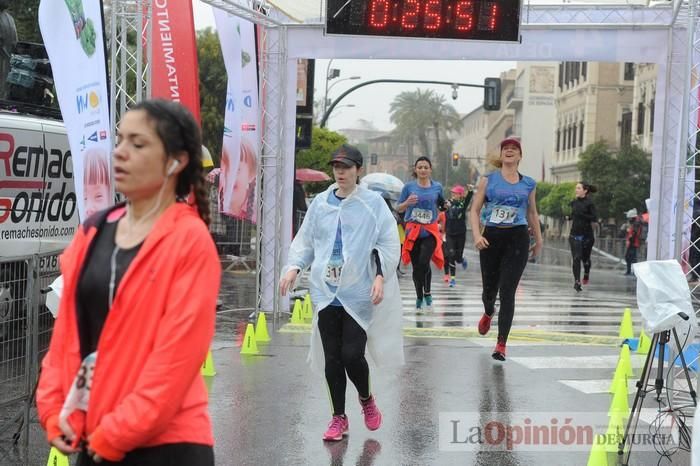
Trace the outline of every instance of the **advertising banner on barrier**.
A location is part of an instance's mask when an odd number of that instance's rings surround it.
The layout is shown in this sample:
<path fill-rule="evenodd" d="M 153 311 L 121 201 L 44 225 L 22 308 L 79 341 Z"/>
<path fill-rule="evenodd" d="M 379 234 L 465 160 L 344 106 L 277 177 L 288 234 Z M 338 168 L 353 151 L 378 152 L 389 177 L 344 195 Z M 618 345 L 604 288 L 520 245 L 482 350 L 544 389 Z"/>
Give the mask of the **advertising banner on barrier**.
<path fill-rule="evenodd" d="M 219 206 L 220 212 L 252 222 L 256 222 L 257 169 L 259 145 L 258 138 L 258 91 L 254 29 L 252 23 L 214 8 L 214 13 L 225 65 L 228 77 L 226 107 L 219 184 Z"/>
<path fill-rule="evenodd" d="M 258 193 L 257 170 L 260 149 L 258 124 L 259 116 L 258 87 L 256 41 L 254 24 L 241 18 L 240 22 L 242 57 L 242 82 L 241 95 L 243 104 L 241 110 L 241 158 L 236 183 L 241 186 L 241 217 L 255 223 L 257 214 L 256 201 Z"/>
<path fill-rule="evenodd" d="M 74 181 L 79 215 L 82 221 L 95 212 L 112 204 L 110 168 L 110 154 L 112 147 L 108 102 L 108 94 L 102 17 L 100 2 L 73 0 L 58 1 L 52 0 L 42 0 L 39 7 L 39 23 L 42 36 L 51 64 L 57 95 L 71 150 Z"/>
<path fill-rule="evenodd" d="M 235 215 L 241 209 L 236 209 L 237 204 L 233 202 L 234 192 L 233 188 L 239 164 L 241 136 L 240 132 L 241 122 L 241 105 L 240 96 L 242 63 L 240 34 L 238 17 L 215 8 L 213 10 L 228 79 L 221 160 L 218 190 L 219 198 L 219 211 L 226 214 Z"/>
<path fill-rule="evenodd" d="M 191 0 L 154 0 L 152 4 L 153 17 L 152 28 L 152 58 L 151 62 L 152 70 L 151 79 L 152 97 L 180 102 L 192 112 L 196 120 L 200 123 L 200 105 L 198 67 L 197 53 L 192 4 Z"/>

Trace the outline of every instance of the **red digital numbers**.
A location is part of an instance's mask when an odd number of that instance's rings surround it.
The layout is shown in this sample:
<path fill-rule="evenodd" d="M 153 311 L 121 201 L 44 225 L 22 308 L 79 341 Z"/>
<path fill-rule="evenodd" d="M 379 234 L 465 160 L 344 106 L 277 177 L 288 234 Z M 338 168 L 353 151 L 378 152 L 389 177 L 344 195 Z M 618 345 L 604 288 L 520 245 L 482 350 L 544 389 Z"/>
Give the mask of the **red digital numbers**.
<path fill-rule="evenodd" d="M 403 13 L 401 19 L 401 28 L 408 30 L 414 30 L 418 26 L 418 22 L 420 10 L 420 0 L 405 0 L 404 5 Z"/>
<path fill-rule="evenodd" d="M 498 6 L 495 2 L 491 5 L 490 12 L 490 17 L 488 23 L 488 29 L 492 31 L 496 29 L 497 21 Z"/>
<path fill-rule="evenodd" d="M 463 1 L 458 1 L 455 7 L 455 16 L 454 27 L 459 31 L 464 32 L 472 30 L 474 23 L 474 9 L 473 2 L 469 0 L 461 0 Z"/>
<path fill-rule="evenodd" d="M 376 28 L 386 28 L 389 22 L 390 18 L 390 0 L 372 0 L 370 3 L 370 8 L 369 23 L 371 27 Z"/>
<path fill-rule="evenodd" d="M 442 21 L 442 0 L 426 0 L 424 10 L 425 11 L 424 22 L 424 28 L 429 31 L 435 31 L 439 29 L 441 25 Z"/>
<path fill-rule="evenodd" d="M 368 24 L 371 29 L 378 30 L 393 30 L 404 31 L 413 35 L 421 32 L 434 33 L 451 33 L 461 34 L 479 31 L 485 31 L 493 32 L 498 30 L 498 17 L 501 12 L 498 4 L 492 0 L 429 0 L 368 0 Z"/>

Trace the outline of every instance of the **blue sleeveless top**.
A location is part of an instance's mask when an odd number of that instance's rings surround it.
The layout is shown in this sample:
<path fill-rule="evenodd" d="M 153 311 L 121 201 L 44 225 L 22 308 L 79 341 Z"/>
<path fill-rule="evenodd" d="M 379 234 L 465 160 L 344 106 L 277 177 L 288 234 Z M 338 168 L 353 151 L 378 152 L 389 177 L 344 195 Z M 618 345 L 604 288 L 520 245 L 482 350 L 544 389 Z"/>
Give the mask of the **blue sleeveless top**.
<path fill-rule="evenodd" d="M 522 175 L 517 183 L 513 184 L 504 179 L 499 169 L 485 176 L 488 180 L 485 196 L 485 203 L 481 217 L 482 222 L 485 226 L 496 227 L 509 227 L 527 225 L 527 212 L 529 195 L 536 188 L 536 182 L 532 178 Z"/>

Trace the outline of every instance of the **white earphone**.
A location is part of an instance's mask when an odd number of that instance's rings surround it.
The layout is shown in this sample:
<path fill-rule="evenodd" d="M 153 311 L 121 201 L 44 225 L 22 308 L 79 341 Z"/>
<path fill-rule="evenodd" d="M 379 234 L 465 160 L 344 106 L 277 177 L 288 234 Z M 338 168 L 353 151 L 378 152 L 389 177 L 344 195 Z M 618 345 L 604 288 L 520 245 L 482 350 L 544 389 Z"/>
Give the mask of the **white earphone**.
<path fill-rule="evenodd" d="M 171 162 L 171 163 L 167 171 L 166 176 L 168 177 L 172 175 L 175 171 L 177 167 L 179 164 L 179 160 L 175 159 Z"/>

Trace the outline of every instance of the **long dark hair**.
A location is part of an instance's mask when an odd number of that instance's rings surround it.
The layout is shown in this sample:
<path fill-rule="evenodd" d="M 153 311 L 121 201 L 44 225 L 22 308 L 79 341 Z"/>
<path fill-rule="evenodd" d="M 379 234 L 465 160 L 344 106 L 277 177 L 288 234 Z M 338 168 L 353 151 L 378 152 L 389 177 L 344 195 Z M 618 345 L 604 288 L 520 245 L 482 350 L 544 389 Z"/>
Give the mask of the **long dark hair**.
<path fill-rule="evenodd" d="M 590 194 L 597 192 L 597 188 L 593 185 L 582 181 L 579 181 L 579 184 L 581 184 L 583 189 L 587 192 L 587 195 Z"/>
<path fill-rule="evenodd" d="M 176 189 L 176 195 L 180 198 L 186 198 L 192 191 L 199 215 L 206 224 L 210 224 L 209 194 L 206 188 L 206 182 L 202 162 L 202 142 L 200 129 L 193 116 L 187 108 L 178 103 L 159 99 L 141 101 L 130 109 L 146 111 L 149 120 L 153 122 L 157 133 L 164 146 L 167 156 L 171 157 L 180 152 L 186 152 L 189 157 L 189 162 L 177 176 Z"/>
<path fill-rule="evenodd" d="M 429 157 L 425 156 L 419 156 L 415 161 L 413 166 L 412 177 L 417 179 L 417 175 L 415 169 L 416 168 L 418 163 L 422 161 L 424 161 L 428 163 L 431 169 L 432 167 L 432 163 Z"/>

